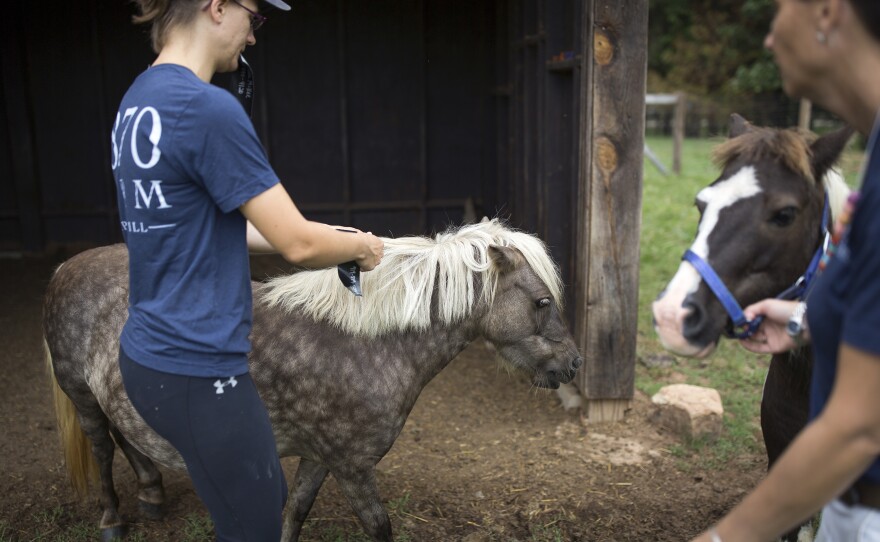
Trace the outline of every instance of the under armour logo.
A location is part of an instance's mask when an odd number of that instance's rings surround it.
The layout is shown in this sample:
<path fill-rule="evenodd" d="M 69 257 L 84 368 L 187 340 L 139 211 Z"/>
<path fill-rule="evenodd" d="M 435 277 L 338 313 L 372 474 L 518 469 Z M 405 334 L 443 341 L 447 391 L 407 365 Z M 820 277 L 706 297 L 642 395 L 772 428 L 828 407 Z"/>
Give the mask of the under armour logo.
<path fill-rule="evenodd" d="M 214 385 L 217 394 L 224 394 L 224 389 L 227 385 L 231 385 L 233 388 L 237 385 L 237 381 L 234 376 L 231 376 L 227 382 L 223 382 L 220 380 L 215 381 Z"/>

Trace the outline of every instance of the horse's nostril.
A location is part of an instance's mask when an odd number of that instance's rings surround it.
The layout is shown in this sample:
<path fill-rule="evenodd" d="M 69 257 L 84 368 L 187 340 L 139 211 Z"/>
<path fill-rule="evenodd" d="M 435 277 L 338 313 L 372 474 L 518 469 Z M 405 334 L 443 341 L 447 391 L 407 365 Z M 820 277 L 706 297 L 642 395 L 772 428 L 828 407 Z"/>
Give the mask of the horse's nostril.
<path fill-rule="evenodd" d="M 582 365 L 583 363 L 583 359 L 579 356 L 573 360 L 571 365 L 574 370 L 575 370 L 579 369 Z"/>
<path fill-rule="evenodd" d="M 704 324 L 704 319 L 705 313 L 701 306 L 691 302 L 684 302 L 683 307 L 688 313 L 684 320 L 684 330 L 686 335 L 688 329 L 701 329 Z"/>
<path fill-rule="evenodd" d="M 681 306 L 689 313 L 684 317 L 681 334 L 688 343 L 694 346 L 704 347 L 717 340 L 721 330 L 716 328 L 710 314 L 702 304 L 687 301 Z"/>

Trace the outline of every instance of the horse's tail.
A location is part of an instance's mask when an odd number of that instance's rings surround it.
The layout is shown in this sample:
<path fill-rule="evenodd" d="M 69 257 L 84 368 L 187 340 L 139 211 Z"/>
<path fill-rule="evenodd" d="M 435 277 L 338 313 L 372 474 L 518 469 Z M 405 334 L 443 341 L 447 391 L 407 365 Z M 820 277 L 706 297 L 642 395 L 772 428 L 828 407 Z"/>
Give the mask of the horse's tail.
<path fill-rule="evenodd" d="M 57 424 L 66 466 L 71 484 L 79 496 L 83 496 L 87 494 L 92 483 L 96 483 L 99 479 L 99 472 L 97 463 L 92 452 L 90 443 L 80 425 L 74 404 L 58 384 L 53 368 L 51 353 L 44 338 L 44 349 L 47 366 L 51 382 Z"/>

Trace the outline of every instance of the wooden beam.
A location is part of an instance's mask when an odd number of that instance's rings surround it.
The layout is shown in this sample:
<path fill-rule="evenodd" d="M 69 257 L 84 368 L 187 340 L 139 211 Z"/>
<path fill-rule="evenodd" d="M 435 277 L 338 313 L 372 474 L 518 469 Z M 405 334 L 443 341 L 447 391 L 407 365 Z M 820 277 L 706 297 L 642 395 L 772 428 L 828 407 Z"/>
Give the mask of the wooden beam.
<path fill-rule="evenodd" d="M 683 92 L 676 93 L 677 99 L 674 107 L 673 128 L 673 172 L 680 175 L 682 171 L 682 150 L 685 131 L 686 96 Z"/>
<path fill-rule="evenodd" d="M 801 98 L 799 106 L 799 120 L 798 125 L 800 129 L 805 130 L 810 130 L 811 124 L 811 116 L 812 108 L 811 101 L 805 98 Z"/>
<path fill-rule="evenodd" d="M 632 399 L 594 399 L 587 402 L 584 414 L 587 420 L 591 422 L 618 421 L 623 419 L 626 413 L 632 406 Z"/>
<path fill-rule="evenodd" d="M 648 0 L 623 0 L 617 2 L 586 1 L 582 21 L 584 32 L 581 54 L 585 65 L 581 81 L 580 159 L 578 190 L 577 251 L 576 308 L 575 335 L 586 361 L 577 378 L 579 388 L 589 402 L 589 416 L 592 421 L 619 420 L 633 395 L 634 383 L 638 303 L 638 265 L 644 135 L 644 117 L 646 82 Z"/>

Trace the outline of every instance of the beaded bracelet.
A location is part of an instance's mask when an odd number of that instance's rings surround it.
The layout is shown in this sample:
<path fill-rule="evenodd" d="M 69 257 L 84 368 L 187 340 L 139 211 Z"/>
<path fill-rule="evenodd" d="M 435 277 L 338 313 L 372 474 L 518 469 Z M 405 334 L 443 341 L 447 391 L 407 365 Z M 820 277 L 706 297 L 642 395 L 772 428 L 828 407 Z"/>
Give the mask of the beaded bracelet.
<path fill-rule="evenodd" d="M 851 221 L 860 196 L 859 191 L 853 191 L 848 197 L 840 214 L 833 227 L 831 239 L 818 265 L 818 270 L 823 271 L 834 254 L 837 249 L 846 230 Z"/>

